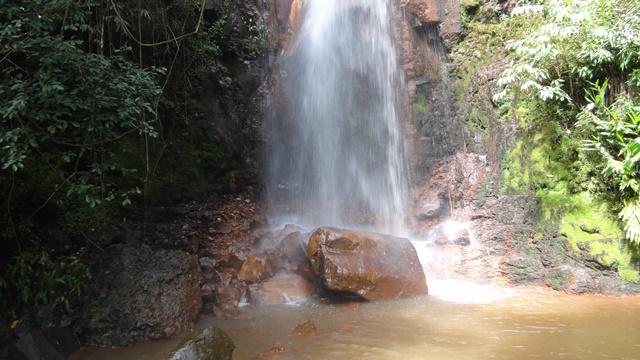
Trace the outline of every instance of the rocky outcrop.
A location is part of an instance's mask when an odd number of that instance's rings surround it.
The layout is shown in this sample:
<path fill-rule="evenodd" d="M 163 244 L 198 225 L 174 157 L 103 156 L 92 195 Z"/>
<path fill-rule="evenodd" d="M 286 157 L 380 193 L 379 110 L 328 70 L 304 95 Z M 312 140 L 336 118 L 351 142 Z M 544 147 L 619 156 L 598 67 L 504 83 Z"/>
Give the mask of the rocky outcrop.
<path fill-rule="evenodd" d="M 640 290 L 640 284 L 626 282 L 621 279 L 616 264 L 612 264 L 601 255 L 594 256 L 586 245 L 573 250 L 565 237 L 553 231 L 542 230 L 536 225 L 540 215 L 539 202 L 534 194 L 510 195 L 501 191 L 488 158 L 482 155 L 461 153 L 439 162 L 433 171 L 431 178 L 416 195 L 413 211 L 415 231 L 430 249 L 431 261 L 426 264 L 427 271 L 435 277 L 457 278 L 501 285 L 528 285 L 547 286 L 556 290 L 577 294 L 588 293 L 600 293 L 612 295 L 637 294 Z M 593 230 L 585 226 L 582 230 L 586 232 Z"/>
<path fill-rule="evenodd" d="M 459 0 L 436 1 L 432 0 L 400 0 L 400 8 L 396 15 L 398 47 L 405 74 L 404 119 L 411 167 L 414 179 L 426 179 L 435 163 L 445 157 L 455 154 L 463 145 L 462 137 L 463 131 L 462 123 L 456 116 L 453 90 L 449 74 L 448 53 L 459 37 L 461 30 Z"/>
<path fill-rule="evenodd" d="M 439 34 L 445 43 L 449 48 L 455 44 L 459 38 L 462 30 L 462 25 L 460 17 L 460 0 L 447 0 L 443 1 L 429 0 L 400 0 L 400 5 L 409 10 L 408 12 L 411 16 L 410 23 L 415 27 L 420 27 L 432 25 L 436 25 L 440 26 Z"/>
<path fill-rule="evenodd" d="M 514 285 L 528 285 L 532 284 L 545 285 L 555 290 L 562 291 L 573 294 L 596 293 L 611 295 L 635 295 L 640 293 L 640 284 L 625 281 L 621 278 L 616 264 L 608 262 L 603 256 L 593 256 L 587 244 L 582 244 L 577 249 L 572 249 L 567 240 L 561 236 L 555 237 L 547 234 L 527 242 L 521 242 L 517 243 L 514 250 L 505 256 L 501 266 L 502 274 Z"/>
<path fill-rule="evenodd" d="M 178 350 L 173 355 L 169 360 L 231 360 L 235 346 L 232 340 L 220 329 L 216 327 L 211 327 L 203 330 L 191 339 Z"/>
<path fill-rule="evenodd" d="M 194 321 L 200 312 L 201 305 L 200 290 L 201 277 L 196 256 L 177 250 L 155 250 L 146 245 L 117 244 L 109 247 L 104 252 L 99 263 L 95 265 L 91 301 L 85 314 L 88 340 L 94 343 L 124 345 L 147 339 L 154 339 L 185 334 L 192 330 Z"/>
<path fill-rule="evenodd" d="M 229 1 L 208 1 L 204 12 L 205 28 L 218 27 L 223 41 L 216 40 L 216 46 L 222 46 L 223 55 L 211 67 L 211 71 L 200 84 L 198 100 L 201 115 L 192 127 L 222 143 L 243 164 L 239 176 L 244 176 L 244 182 L 255 184 L 260 166 L 259 148 L 261 144 L 262 117 L 264 104 L 268 99 L 271 85 L 268 80 L 269 67 L 273 64 L 275 56 L 284 48 L 289 31 L 289 10 L 292 0 L 271 0 L 267 1 L 251 0 L 233 0 Z"/>
<path fill-rule="evenodd" d="M 413 246 L 407 239 L 372 233 L 360 232 L 327 228 L 320 228 L 312 233 L 308 241 L 307 252 L 314 271 L 321 281 L 323 286 L 328 290 L 353 294 L 368 300 L 376 300 L 391 299 L 426 294 L 427 290 L 425 276 L 416 252 Z"/>

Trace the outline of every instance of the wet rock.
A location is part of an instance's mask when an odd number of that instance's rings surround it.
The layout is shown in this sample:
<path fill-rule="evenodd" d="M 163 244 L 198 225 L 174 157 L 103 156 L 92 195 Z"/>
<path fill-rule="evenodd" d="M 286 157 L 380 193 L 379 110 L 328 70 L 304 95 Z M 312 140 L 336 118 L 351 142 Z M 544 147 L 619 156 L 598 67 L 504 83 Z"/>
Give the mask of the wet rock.
<path fill-rule="evenodd" d="M 208 257 L 202 257 L 198 259 L 198 262 L 203 273 L 213 273 L 215 270 L 217 264 L 215 259 Z"/>
<path fill-rule="evenodd" d="M 50 328 L 43 330 L 35 330 L 21 335 L 15 345 L 11 359 L 46 360 L 63 360 L 67 358 L 72 354 L 81 348 L 76 337 L 69 329 L 55 328 Z"/>
<path fill-rule="evenodd" d="M 471 243 L 469 231 L 461 224 L 453 222 L 445 222 L 437 226 L 428 234 L 428 238 L 438 245 L 448 245 L 452 244 L 462 246 L 469 246 Z"/>
<path fill-rule="evenodd" d="M 201 286 L 201 296 L 204 302 L 205 301 L 214 301 L 216 298 L 216 288 L 214 284 L 208 283 L 206 283 Z"/>
<path fill-rule="evenodd" d="M 277 305 L 307 300 L 315 294 L 316 290 L 315 284 L 302 276 L 294 274 L 279 274 L 273 278 L 260 284 L 253 285 L 249 287 L 249 298 L 252 304 L 257 305 Z"/>
<path fill-rule="evenodd" d="M 93 301 L 87 306 L 85 318 L 89 322 L 85 325 L 91 342 L 108 345 L 124 345 L 147 339 L 155 339 L 183 334 L 190 331 L 201 307 L 200 285 L 201 277 L 197 257 L 178 250 L 154 250 L 146 245 L 113 245 L 105 250 L 101 260 L 92 271 L 94 278 L 91 291 Z"/>
<path fill-rule="evenodd" d="M 285 236 L 282 241 L 281 246 L 281 250 L 284 256 L 288 259 L 293 260 L 302 258 L 305 256 L 304 245 L 304 239 L 302 233 L 299 231 L 295 231 Z"/>
<path fill-rule="evenodd" d="M 279 345 L 275 345 L 270 348 L 270 349 L 263 351 L 258 354 L 256 358 L 259 359 L 267 359 L 277 357 L 288 352 L 288 350 L 285 346 Z"/>
<path fill-rule="evenodd" d="M 275 259 L 272 256 L 266 255 L 260 256 L 249 256 L 243 263 L 238 276 L 240 280 L 252 283 L 258 282 L 266 279 L 272 276 L 274 272 Z"/>
<path fill-rule="evenodd" d="M 170 360 L 231 360 L 235 346 L 232 340 L 220 329 L 216 327 L 211 327 L 205 329 L 190 340 L 174 353 Z"/>
<path fill-rule="evenodd" d="M 547 275 L 546 284 L 555 290 L 578 294 L 593 292 L 597 289 L 597 285 L 587 269 L 578 266 L 570 265 L 564 265 L 551 269 Z"/>
<path fill-rule="evenodd" d="M 440 11 L 439 1 L 435 0 L 403 0 L 401 3 L 402 5 L 407 7 L 412 15 L 416 17 L 420 25 L 425 25 L 431 23 L 438 23 L 441 21 L 440 16 Z"/>
<path fill-rule="evenodd" d="M 235 310 L 241 301 L 247 290 L 247 286 L 244 282 L 233 279 L 229 281 L 222 280 L 222 282 L 216 285 L 215 290 L 216 307 L 214 309 L 214 315 L 219 316 L 223 316 L 227 312 Z"/>
<path fill-rule="evenodd" d="M 232 228 L 229 224 L 225 223 L 216 223 L 210 228 L 209 229 L 209 233 L 212 234 L 227 234 L 231 232 Z"/>
<path fill-rule="evenodd" d="M 545 273 L 544 268 L 538 257 L 519 254 L 511 254 L 513 255 L 506 256 L 501 266 L 504 275 L 513 285 L 520 285 L 529 283 L 542 284 L 545 278 Z"/>
<path fill-rule="evenodd" d="M 292 335 L 300 336 L 305 337 L 309 337 L 316 336 L 317 334 L 317 329 L 314 323 L 310 320 L 296 326 L 292 333 Z"/>
<path fill-rule="evenodd" d="M 426 221 L 430 219 L 430 216 L 426 214 L 419 214 L 416 216 L 416 220 L 421 222 Z"/>
<path fill-rule="evenodd" d="M 406 239 L 373 233 L 359 232 L 328 228 L 319 228 L 310 236 L 307 251 L 314 271 L 326 288 L 333 291 L 344 292 L 358 295 L 368 300 L 391 299 L 426 294 L 427 290 L 425 276 L 413 245 Z"/>

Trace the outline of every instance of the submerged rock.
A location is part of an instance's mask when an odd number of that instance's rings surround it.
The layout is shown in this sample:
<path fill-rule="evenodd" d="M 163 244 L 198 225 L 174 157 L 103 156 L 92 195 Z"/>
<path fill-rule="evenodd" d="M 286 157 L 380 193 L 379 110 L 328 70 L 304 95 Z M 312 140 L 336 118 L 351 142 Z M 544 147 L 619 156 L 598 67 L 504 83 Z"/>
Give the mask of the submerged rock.
<path fill-rule="evenodd" d="M 303 276 L 292 274 L 281 274 L 269 280 L 260 284 L 249 286 L 249 295 L 251 303 L 255 305 L 275 305 L 301 301 L 308 299 L 314 295 L 316 291 L 316 286 Z"/>
<path fill-rule="evenodd" d="M 293 335 L 305 337 L 309 337 L 316 336 L 317 334 L 317 329 L 314 323 L 310 320 L 296 326 L 293 331 L 292 334 Z"/>
<path fill-rule="evenodd" d="M 416 252 L 413 246 L 408 239 L 373 233 L 361 232 L 328 228 L 319 228 L 309 238 L 307 250 L 314 271 L 327 289 L 334 291 L 355 294 L 369 300 L 391 299 L 425 294 L 428 292 L 424 273 Z"/>
<path fill-rule="evenodd" d="M 220 329 L 216 327 L 211 327 L 204 330 L 186 343 L 177 351 L 173 355 L 169 360 L 231 360 L 235 345 L 228 335 Z"/>

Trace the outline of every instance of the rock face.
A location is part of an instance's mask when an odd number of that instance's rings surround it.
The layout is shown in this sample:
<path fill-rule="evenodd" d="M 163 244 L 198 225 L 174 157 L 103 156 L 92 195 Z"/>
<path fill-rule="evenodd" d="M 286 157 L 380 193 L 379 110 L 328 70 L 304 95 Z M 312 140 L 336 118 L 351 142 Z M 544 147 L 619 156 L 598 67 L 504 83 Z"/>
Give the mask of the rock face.
<path fill-rule="evenodd" d="M 90 340 L 97 343 L 123 345 L 146 339 L 154 339 L 183 334 L 192 330 L 193 322 L 199 314 L 201 306 L 200 285 L 201 278 L 197 257 L 182 251 L 161 249 L 156 251 L 146 245 L 124 245 L 116 244 L 106 249 L 101 263 L 97 265 L 92 289 L 94 301 L 93 305 L 88 306 L 88 312 L 98 308 L 101 313 L 91 313 L 86 315 Z"/>
<path fill-rule="evenodd" d="M 215 327 L 207 328 L 190 340 L 177 351 L 173 355 L 170 360 L 231 360 L 235 346 L 229 336 L 220 329 Z"/>
<path fill-rule="evenodd" d="M 326 228 L 319 228 L 309 238 L 307 250 L 314 271 L 321 281 L 324 287 L 332 291 L 349 293 L 358 295 L 368 300 L 392 299 L 427 294 L 427 288 L 425 276 L 413 245 L 406 239 L 378 234 Z"/>

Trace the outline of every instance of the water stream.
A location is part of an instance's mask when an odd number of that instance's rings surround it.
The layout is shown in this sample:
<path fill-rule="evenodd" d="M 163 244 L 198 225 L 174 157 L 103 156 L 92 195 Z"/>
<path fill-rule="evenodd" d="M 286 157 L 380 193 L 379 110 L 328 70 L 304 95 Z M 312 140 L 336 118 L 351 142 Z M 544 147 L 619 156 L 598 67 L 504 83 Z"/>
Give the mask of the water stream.
<path fill-rule="evenodd" d="M 283 115 L 272 116 L 268 123 L 267 135 L 268 189 L 273 217 L 285 217 L 287 221 L 312 227 L 323 225 L 354 227 L 365 227 L 387 233 L 403 234 L 406 211 L 408 178 L 400 117 L 403 75 L 398 63 L 390 15 L 390 2 L 363 0 L 317 0 L 305 2 L 295 48 L 281 60 L 286 74 L 285 89 L 281 95 L 287 105 Z"/>

